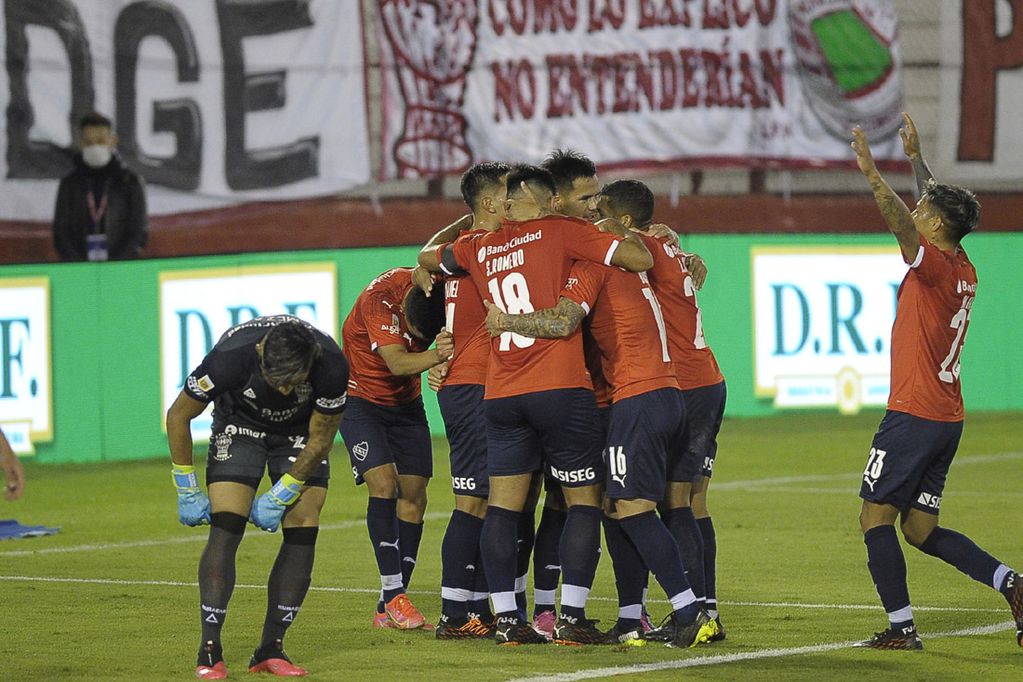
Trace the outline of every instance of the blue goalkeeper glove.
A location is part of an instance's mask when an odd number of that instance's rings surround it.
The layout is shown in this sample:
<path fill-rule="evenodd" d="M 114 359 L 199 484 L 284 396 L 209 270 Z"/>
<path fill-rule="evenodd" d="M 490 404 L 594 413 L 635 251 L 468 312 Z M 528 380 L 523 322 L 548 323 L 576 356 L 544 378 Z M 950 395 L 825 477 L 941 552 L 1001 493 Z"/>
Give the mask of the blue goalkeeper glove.
<path fill-rule="evenodd" d="M 172 468 L 172 477 L 177 490 L 179 520 L 181 524 L 189 526 L 208 525 L 211 521 L 211 508 L 209 498 L 199 487 L 194 466 L 174 464 Z"/>
<path fill-rule="evenodd" d="M 275 532 L 278 528 L 286 509 L 298 499 L 304 482 L 296 479 L 289 474 L 284 474 L 268 491 L 254 500 L 251 510 L 249 520 L 258 527 L 266 531 Z"/>

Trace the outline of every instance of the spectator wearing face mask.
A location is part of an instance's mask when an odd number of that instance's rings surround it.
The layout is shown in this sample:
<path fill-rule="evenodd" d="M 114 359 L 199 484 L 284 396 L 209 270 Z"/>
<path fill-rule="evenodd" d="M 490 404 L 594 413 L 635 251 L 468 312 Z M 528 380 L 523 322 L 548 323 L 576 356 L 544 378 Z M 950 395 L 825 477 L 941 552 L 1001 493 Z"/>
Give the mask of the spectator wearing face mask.
<path fill-rule="evenodd" d="M 80 120 L 80 153 L 74 156 L 75 169 L 60 182 L 56 203 L 53 230 L 55 247 L 63 261 L 95 261 L 118 260 L 138 257 L 147 239 L 147 219 L 145 185 L 141 177 L 125 165 L 115 150 L 117 139 L 113 133 L 111 120 L 93 111 Z"/>

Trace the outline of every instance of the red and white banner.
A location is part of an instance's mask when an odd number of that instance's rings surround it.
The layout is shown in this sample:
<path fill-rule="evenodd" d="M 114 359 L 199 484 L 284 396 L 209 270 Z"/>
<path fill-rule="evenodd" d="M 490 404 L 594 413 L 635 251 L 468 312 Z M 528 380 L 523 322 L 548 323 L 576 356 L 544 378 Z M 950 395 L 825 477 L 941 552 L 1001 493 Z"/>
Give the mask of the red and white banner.
<path fill-rule="evenodd" d="M 675 168 L 721 166 L 815 167 L 852 164 L 850 129 L 859 122 L 866 129 L 878 159 L 902 159 L 897 132 L 903 107 L 902 67 L 894 0 L 379 0 L 378 37 L 383 69 L 382 178 L 411 177 L 457 172 L 481 160 L 538 160 L 556 147 L 570 147 L 586 153 L 604 168 Z"/>
<path fill-rule="evenodd" d="M 944 0 L 941 16 L 941 70 L 942 78 L 939 143 L 935 159 L 943 180 L 971 182 L 980 181 L 1007 181 L 1006 189 L 1019 190 L 1023 171 L 1023 157 L 1019 152 L 1019 122 L 1023 99 L 1023 0 Z"/>
<path fill-rule="evenodd" d="M 364 82 L 361 3 L 351 0 L 165 0 L 159 3 L 116 0 L 3 0 L 0 34 L 4 64 L 0 72 L 0 109 L 6 118 L 0 128 L 0 219 L 51 220 L 58 179 L 70 170 L 69 151 L 76 139 L 78 118 L 94 109 L 113 119 L 123 158 L 147 179 L 150 213 L 173 213 L 246 201 L 283 200 L 330 194 L 368 182 L 370 168 Z"/>

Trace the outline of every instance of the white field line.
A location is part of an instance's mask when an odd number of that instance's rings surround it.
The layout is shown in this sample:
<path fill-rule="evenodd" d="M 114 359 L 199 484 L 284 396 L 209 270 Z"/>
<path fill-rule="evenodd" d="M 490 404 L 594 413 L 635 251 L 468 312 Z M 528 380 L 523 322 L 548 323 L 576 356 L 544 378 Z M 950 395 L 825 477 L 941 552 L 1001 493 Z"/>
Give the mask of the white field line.
<path fill-rule="evenodd" d="M 200 532 L 178 537 L 117 543 L 91 544 L 57 547 L 29 550 L 16 550 L 0 552 L 0 558 L 7 557 L 30 556 L 48 554 L 71 553 L 90 551 L 101 551 L 105 550 L 207 542 L 208 533 L 201 529 Z M 366 527 L 365 519 L 355 520 L 323 525 L 319 527 L 321 531 L 338 530 L 343 530 Z M 246 538 L 256 537 L 279 538 L 281 534 L 264 532 L 254 528 L 246 529 Z M 436 520 L 445 519 L 450 516 L 450 512 L 435 512 L 425 514 L 424 520 Z"/>
<path fill-rule="evenodd" d="M 572 682 L 579 680 L 609 677 L 665 670 L 670 670 L 715 665 L 742 661 L 795 656 L 827 652 L 851 647 L 855 642 L 840 642 L 789 648 L 765 649 L 755 651 L 720 655 L 702 656 L 671 661 L 625 666 L 616 666 L 583 670 L 566 673 L 540 675 L 529 677 L 513 678 L 508 682 Z M 925 638 L 961 637 L 991 634 L 1013 629 L 1015 625 L 1012 620 L 991 625 L 937 633 L 925 634 Z"/>
<path fill-rule="evenodd" d="M 863 473 L 853 473 L 775 477 L 722 482 L 710 484 L 714 491 L 754 488 L 764 486 L 784 485 L 790 483 L 818 482 L 848 480 L 854 481 L 859 479 Z M 964 456 L 954 459 L 952 467 L 957 467 L 1023 458 L 1023 451 L 1010 452 L 984 455 Z"/>
<path fill-rule="evenodd" d="M 0 575 L 0 581 L 113 585 L 128 586 L 163 586 L 196 588 L 198 583 L 181 581 L 143 580 L 133 580 L 98 578 L 57 577 L 13 575 Z M 878 604 L 814 604 L 786 602 L 738 602 L 722 601 L 720 605 L 727 606 L 804 609 L 877 610 L 881 608 Z M 923 606 L 913 605 L 915 611 L 957 612 L 968 613 L 1002 613 L 1006 609 Z M 339 593 L 355 593 L 378 594 L 380 588 L 363 588 L 314 585 L 310 587 L 311 591 Z M 266 589 L 266 584 L 236 584 L 237 589 Z M 589 601 L 618 602 L 616 597 L 590 596 Z M 412 590 L 412 594 L 439 596 L 440 592 L 423 590 Z M 647 603 L 668 603 L 665 599 L 649 599 Z"/>

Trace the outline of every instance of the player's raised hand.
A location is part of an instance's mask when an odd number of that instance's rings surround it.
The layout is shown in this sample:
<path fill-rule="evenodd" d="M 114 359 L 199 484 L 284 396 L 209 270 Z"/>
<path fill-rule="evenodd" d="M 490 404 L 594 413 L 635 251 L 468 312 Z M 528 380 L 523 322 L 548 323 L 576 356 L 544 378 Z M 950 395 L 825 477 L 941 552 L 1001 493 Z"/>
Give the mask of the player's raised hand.
<path fill-rule="evenodd" d="M 437 353 L 442 362 L 450 359 L 453 354 L 453 336 L 449 330 L 442 328 L 435 340 Z"/>
<path fill-rule="evenodd" d="M 651 225 L 646 229 L 646 233 L 657 238 L 666 238 L 672 241 L 676 247 L 680 247 L 680 239 L 679 234 L 666 224 L 657 223 Z"/>
<path fill-rule="evenodd" d="M 921 153 L 919 137 L 915 124 L 908 113 L 903 112 L 904 126 L 900 128 L 899 132 L 902 140 L 904 152 L 907 157 L 912 160 L 920 157 Z"/>
<path fill-rule="evenodd" d="M 427 376 L 428 386 L 435 391 L 439 391 L 442 386 L 444 380 L 448 374 L 449 366 L 448 362 L 444 362 L 434 366 L 428 370 Z"/>
<path fill-rule="evenodd" d="M 705 282 L 708 273 L 708 269 L 704 260 L 698 254 L 686 254 L 685 259 L 685 265 L 690 274 L 695 288 L 700 290 Z"/>
<path fill-rule="evenodd" d="M 487 315 L 485 321 L 488 331 L 492 337 L 498 336 L 505 331 L 501 325 L 501 321 L 504 314 L 498 307 L 488 300 L 483 301 L 487 309 Z"/>
<path fill-rule="evenodd" d="M 857 125 L 852 129 L 853 139 L 851 145 L 856 155 L 859 168 L 866 175 L 876 172 L 876 167 L 869 146 L 866 136 L 861 127 Z"/>
<path fill-rule="evenodd" d="M 432 273 L 420 266 L 416 266 L 413 270 L 411 275 L 412 281 L 415 286 L 423 291 L 426 297 L 430 296 L 433 288 L 434 280 Z"/>
<path fill-rule="evenodd" d="M 180 524 L 189 526 L 208 525 L 211 521 L 211 508 L 208 496 L 199 488 L 194 466 L 176 465 L 172 466 L 172 478 L 177 490 L 178 511 Z"/>

